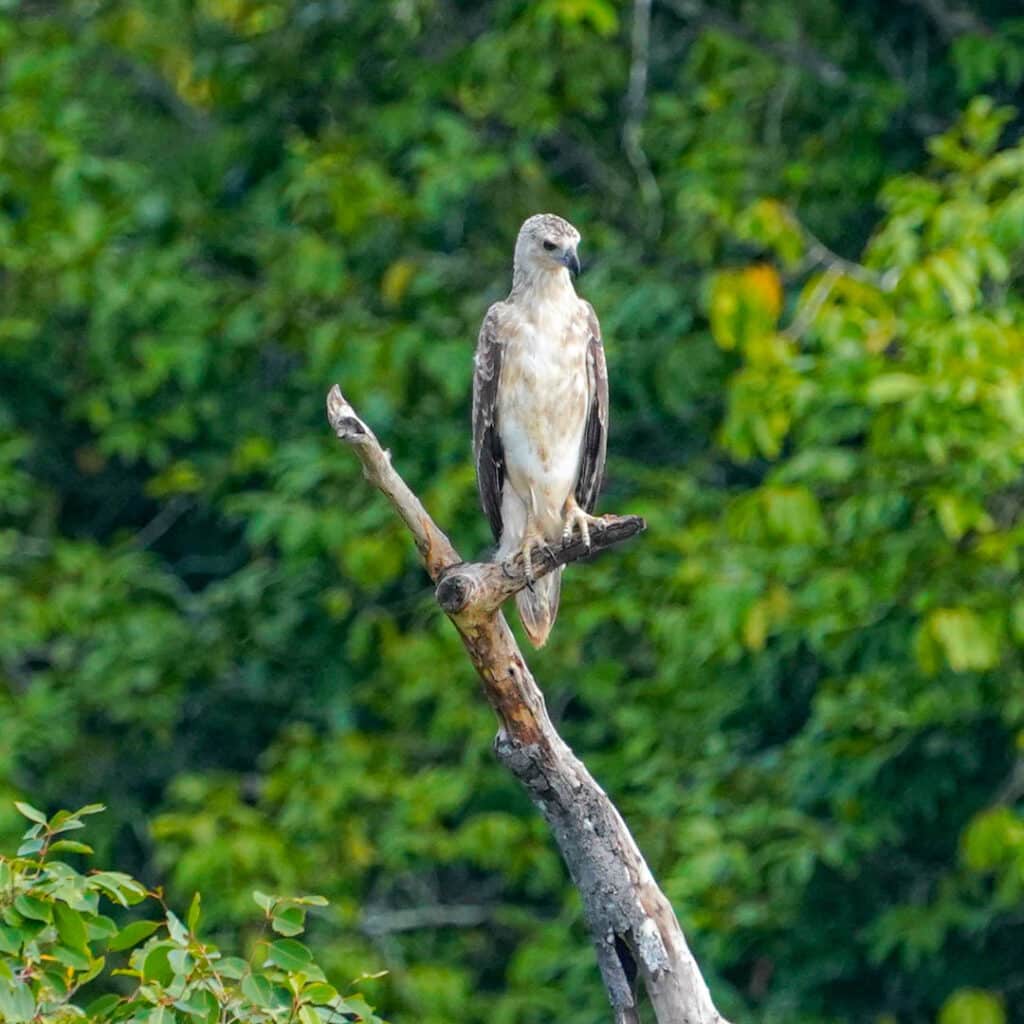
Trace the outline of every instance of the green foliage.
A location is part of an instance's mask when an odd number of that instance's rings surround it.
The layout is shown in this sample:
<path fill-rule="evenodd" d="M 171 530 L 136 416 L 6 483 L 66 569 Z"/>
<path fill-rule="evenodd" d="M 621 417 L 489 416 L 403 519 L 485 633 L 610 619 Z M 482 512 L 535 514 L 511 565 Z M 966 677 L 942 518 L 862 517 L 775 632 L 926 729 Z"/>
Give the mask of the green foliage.
<path fill-rule="evenodd" d="M 264 914 L 262 931 L 253 940 L 249 958 L 226 955 L 199 934 L 200 898 L 196 893 L 184 922 L 164 905 L 160 891 L 152 892 L 122 872 L 94 871 L 84 875 L 54 853 L 91 854 L 89 846 L 57 837 L 84 826 L 83 817 L 104 809 L 94 804 L 74 812 L 60 811 L 49 819 L 36 809 L 19 801 L 18 810 L 33 822 L 14 858 L 0 855 L 0 1018 L 9 1024 L 54 1024 L 79 1019 L 100 1022 L 130 1021 L 151 1024 L 215 1024 L 220 1021 L 317 1024 L 339 1020 L 383 1024 L 359 994 L 342 995 L 326 979 L 308 948 L 293 938 L 273 939 L 266 929 L 289 936 L 301 933 L 306 908 L 327 906 L 323 897 L 283 898 L 254 894 Z M 121 926 L 103 911 L 128 907 L 156 919 L 135 919 Z"/>
<path fill-rule="evenodd" d="M 987 993 L 973 990 L 962 990 L 950 997 L 944 1005 L 939 1017 L 939 1024 L 1004 1024 L 1006 1016 L 1000 1001 Z"/>
<path fill-rule="evenodd" d="M 27 0 L 0 4 L 0 790 L 0 830 L 12 844 L 24 825 L 9 803 L 30 794 L 47 809 L 101 800 L 113 809 L 89 827 L 102 859 L 163 883 L 176 906 L 203 891 L 203 934 L 225 949 L 252 949 L 252 892 L 324 892 L 330 918 L 293 902 L 261 903 L 269 942 L 292 942 L 305 924 L 331 978 L 387 966 L 375 989 L 385 1015 L 422 1024 L 592 1024 L 607 1012 L 579 908 L 543 823 L 491 756 L 492 723 L 457 639 L 439 614 L 407 539 L 325 427 L 322 396 L 336 379 L 392 450 L 396 464 L 469 557 L 489 544 L 467 451 L 472 346 L 485 306 L 508 288 L 512 239 L 525 214 L 551 209 L 579 224 L 587 270 L 579 285 L 602 317 L 612 385 L 611 461 L 601 509 L 646 514 L 651 528 L 637 544 L 567 574 L 559 626 L 533 663 L 561 729 L 620 806 L 676 907 L 727 1017 L 770 1022 L 1024 1020 L 1021 914 L 1024 728 L 1021 467 L 1024 462 L 1024 155 L 1020 136 L 1021 17 L 1001 0 L 931 4 L 786 0 L 655 3 L 638 153 L 622 146 L 634 5 L 596 0 L 345 0 Z M 179 951 L 162 910 L 120 939 Z M 51 916 L 38 933 L 70 951 Z"/>

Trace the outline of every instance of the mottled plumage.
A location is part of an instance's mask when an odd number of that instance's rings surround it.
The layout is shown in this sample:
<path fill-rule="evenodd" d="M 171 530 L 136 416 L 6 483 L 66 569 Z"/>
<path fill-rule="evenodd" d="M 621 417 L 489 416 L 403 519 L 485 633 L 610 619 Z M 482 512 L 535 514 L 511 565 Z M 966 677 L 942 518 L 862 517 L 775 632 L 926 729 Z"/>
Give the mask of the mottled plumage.
<path fill-rule="evenodd" d="M 561 218 L 546 214 L 531 217 L 523 224 L 516 243 L 512 291 L 507 299 L 490 307 L 481 326 L 475 361 L 473 408 L 474 453 L 481 501 L 503 560 L 538 544 L 554 543 L 577 528 L 589 542 L 589 527 L 604 472 L 608 416 L 608 384 L 599 324 L 591 306 L 575 294 L 568 268 L 578 271 L 578 231 Z M 561 571 L 544 576 L 516 596 L 520 614 L 532 643 L 543 645 L 558 612 Z"/>

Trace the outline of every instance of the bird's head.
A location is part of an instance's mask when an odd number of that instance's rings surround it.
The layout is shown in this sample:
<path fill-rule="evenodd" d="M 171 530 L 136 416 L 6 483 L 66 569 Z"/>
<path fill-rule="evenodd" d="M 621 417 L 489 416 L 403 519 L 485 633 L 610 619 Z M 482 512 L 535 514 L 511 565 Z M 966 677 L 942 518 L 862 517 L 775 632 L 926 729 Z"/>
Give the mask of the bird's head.
<path fill-rule="evenodd" d="M 516 242 L 515 255 L 516 266 L 531 275 L 544 271 L 557 271 L 565 267 L 575 275 L 580 272 L 578 249 L 581 236 L 574 226 L 555 214 L 537 214 L 529 218 L 523 223 Z"/>

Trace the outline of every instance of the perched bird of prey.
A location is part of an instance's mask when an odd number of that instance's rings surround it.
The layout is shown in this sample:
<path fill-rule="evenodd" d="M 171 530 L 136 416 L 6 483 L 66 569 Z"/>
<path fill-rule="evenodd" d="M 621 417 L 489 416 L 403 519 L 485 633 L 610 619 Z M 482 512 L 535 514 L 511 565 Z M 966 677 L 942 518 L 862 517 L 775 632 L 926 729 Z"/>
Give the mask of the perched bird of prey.
<path fill-rule="evenodd" d="M 508 559 L 521 551 L 529 568 L 532 547 L 570 538 L 576 529 L 589 547 L 592 514 L 604 473 L 608 420 L 608 380 L 599 324 L 591 305 L 576 295 L 570 274 L 581 270 L 578 257 L 579 232 L 566 220 L 551 214 L 538 214 L 524 221 L 515 244 L 512 288 L 507 300 L 491 305 L 481 326 L 475 358 L 473 398 L 473 439 L 479 494 L 498 546 L 497 559 Z M 562 569 L 533 582 L 516 595 L 519 614 L 532 644 L 543 646 L 558 613 Z"/>

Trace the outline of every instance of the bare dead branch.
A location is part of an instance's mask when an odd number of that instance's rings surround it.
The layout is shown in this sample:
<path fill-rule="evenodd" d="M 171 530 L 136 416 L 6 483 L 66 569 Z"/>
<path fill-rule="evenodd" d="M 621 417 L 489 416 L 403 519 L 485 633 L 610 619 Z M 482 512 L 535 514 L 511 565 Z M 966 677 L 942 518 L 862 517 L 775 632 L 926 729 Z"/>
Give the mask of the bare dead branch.
<path fill-rule="evenodd" d="M 726 14 L 712 9 L 700 0 L 667 0 L 667 6 L 684 18 L 700 25 L 720 31 L 775 59 L 799 68 L 829 88 L 847 87 L 851 85 L 849 77 L 843 68 L 811 47 L 803 43 L 797 45 L 765 36 Z"/>
<path fill-rule="evenodd" d="M 1017 803 L 1024 795 L 1024 756 L 1016 760 L 1009 774 L 992 799 L 992 806 L 1011 806 Z"/>
<path fill-rule="evenodd" d="M 642 142 L 644 117 L 646 112 L 650 43 L 651 0 L 634 0 L 629 82 L 625 103 L 625 117 L 621 132 L 623 148 L 637 178 L 641 198 L 648 211 L 648 233 L 653 238 L 660 233 L 662 218 L 660 190 Z"/>
<path fill-rule="evenodd" d="M 365 477 L 386 496 L 411 533 L 428 573 L 436 584 L 444 569 L 460 560 L 447 536 L 438 528 L 415 495 L 391 466 L 389 453 L 382 449 L 375 435 L 356 414 L 335 384 L 327 395 L 328 421 L 338 437 L 352 446 L 362 463 Z"/>
<path fill-rule="evenodd" d="M 527 583 L 520 561 L 509 566 L 463 563 L 456 550 L 394 469 L 377 439 L 335 385 L 327 397 L 329 423 L 339 438 L 353 448 L 370 483 L 383 492 L 412 534 L 428 572 L 438 587 L 438 596 L 461 637 L 500 725 L 495 742 L 496 756 L 521 783 L 549 825 L 581 899 L 602 976 L 618 1024 L 640 1024 L 633 980 L 641 979 L 659 1024 L 727 1024 L 717 1010 L 668 900 L 661 891 L 615 806 L 559 735 L 550 721 L 543 697 L 500 610 L 501 602 Z M 592 551 L 638 534 L 644 524 L 639 517 L 610 517 L 592 535 Z M 533 564 L 538 575 L 588 554 L 579 541 L 548 551 L 533 552 Z"/>
<path fill-rule="evenodd" d="M 869 268 L 840 256 L 812 233 L 802 222 L 800 228 L 807 246 L 807 258 L 810 263 L 823 266 L 828 270 L 864 283 L 886 290 L 892 285 L 887 282 L 886 276 Z"/>
<path fill-rule="evenodd" d="M 370 908 L 363 913 L 360 923 L 360 929 L 369 936 L 377 936 L 406 931 L 452 927 L 459 928 L 477 927 L 489 920 L 494 914 L 494 908 L 487 905 L 475 905 L 432 904 L 424 906 L 397 909 L 385 908 Z"/>
<path fill-rule="evenodd" d="M 820 278 L 807 301 L 802 306 L 797 315 L 782 333 L 786 336 L 795 340 L 799 340 L 814 321 L 838 280 L 842 277 L 842 271 L 836 264 L 830 264 Z"/>
<path fill-rule="evenodd" d="M 137 532 L 132 539 L 132 545 L 140 549 L 145 549 L 152 545 L 171 529 L 179 519 L 189 511 L 193 504 L 193 499 L 183 495 L 178 495 L 165 504 L 147 525 Z"/>
<path fill-rule="evenodd" d="M 133 60 L 129 56 L 113 51 L 112 62 L 117 71 L 127 76 L 134 85 L 139 95 L 151 101 L 191 131 L 202 133 L 210 131 L 214 126 L 211 117 L 204 111 L 188 103 L 169 82 L 154 70 Z"/>
<path fill-rule="evenodd" d="M 949 41 L 962 34 L 971 33 L 987 35 L 992 32 L 987 24 L 969 9 L 951 6 L 940 0 L 904 0 L 904 3 L 909 3 L 922 9 L 934 23 L 945 40 Z"/>
<path fill-rule="evenodd" d="M 806 271 L 811 266 L 821 266 L 825 269 L 807 300 L 801 307 L 791 323 L 782 333 L 786 336 L 798 340 L 812 323 L 840 279 L 846 277 L 885 291 L 891 291 L 897 280 L 897 273 L 893 270 L 879 272 L 863 265 L 843 258 L 818 238 L 801 222 L 796 221 L 797 225 L 803 236 L 807 251 L 802 269 Z"/>

